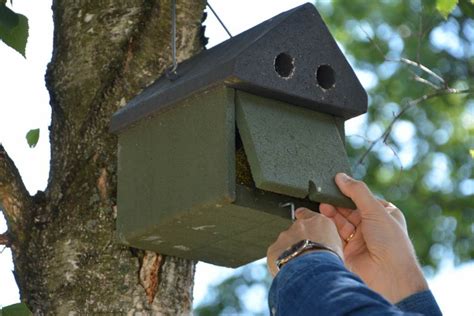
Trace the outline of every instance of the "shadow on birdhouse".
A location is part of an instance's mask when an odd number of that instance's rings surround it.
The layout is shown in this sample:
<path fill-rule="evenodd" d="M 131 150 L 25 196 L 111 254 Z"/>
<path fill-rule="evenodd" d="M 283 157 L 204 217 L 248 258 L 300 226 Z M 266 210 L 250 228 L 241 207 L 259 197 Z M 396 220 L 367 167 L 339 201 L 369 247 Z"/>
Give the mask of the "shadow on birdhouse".
<path fill-rule="evenodd" d="M 351 173 L 344 145 L 344 120 L 366 112 L 367 105 L 366 93 L 313 5 L 305 4 L 275 17 L 208 50 L 179 65 L 177 78 L 171 81 L 164 75 L 113 116 L 110 129 L 118 135 L 118 202 L 117 231 L 121 241 L 134 247 L 151 250 L 170 255 L 209 262 L 214 264 L 235 267 L 265 256 L 266 249 L 291 222 L 289 209 L 278 207 L 283 202 L 317 209 L 319 202 L 328 202 L 340 206 L 353 207 L 352 201 L 341 194 L 334 182 L 336 172 Z"/>

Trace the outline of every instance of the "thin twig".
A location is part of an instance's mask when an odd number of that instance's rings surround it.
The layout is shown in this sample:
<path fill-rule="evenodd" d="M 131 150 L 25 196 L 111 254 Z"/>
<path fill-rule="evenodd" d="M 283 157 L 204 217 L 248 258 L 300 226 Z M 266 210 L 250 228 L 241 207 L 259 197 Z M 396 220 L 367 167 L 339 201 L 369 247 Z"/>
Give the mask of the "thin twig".
<path fill-rule="evenodd" d="M 413 61 L 407 58 L 403 58 L 396 59 L 387 57 L 380 47 L 376 42 L 374 38 L 369 35 L 367 31 L 366 31 L 361 27 L 360 26 L 361 29 L 366 35 L 370 43 L 373 44 L 376 49 L 380 54 L 385 61 L 401 63 L 403 63 L 407 65 L 415 67 L 435 78 L 442 83 L 445 88 L 447 88 L 448 87 L 444 79 L 433 71 L 419 62 L 419 57 L 417 57 L 418 61 L 418 62 Z M 429 80 L 424 79 L 427 81 Z"/>
<path fill-rule="evenodd" d="M 418 63 L 409 59 L 405 58 L 400 58 L 399 61 L 408 65 L 416 67 L 430 75 L 437 79 L 445 85 L 446 85 L 446 83 L 444 79 L 440 76 L 427 67 L 420 63 Z"/>
<path fill-rule="evenodd" d="M 436 90 L 442 89 L 443 88 L 439 86 L 430 81 L 423 78 L 419 76 L 414 72 L 410 70 L 410 71 L 413 75 L 413 79 L 418 82 L 422 83 L 431 87 L 435 89 Z"/>
<path fill-rule="evenodd" d="M 436 16 L 437 15 L 432 15 L 430 19 L 429 18 L 427 23 L 423 21 L 423 17 L 422 14 L 423 10 L 420 11 L 419 28 L 417 46 L 417 58 L 416 62 L 421 64 L 421 60 L 420 53 L 422 40 L 424 39 L 428 32 L 430 30 L 434 23 L 433 22 Z"/>
<path fill-rule="evenodd" d="M 450 88 L 445 89 L 441 89 L 429 94 L 426 94 L 414 100 L 409 101 L 401 110 L 398 114 L 396 114 L 390 123 L 380 137 L 379 137 L 370 144 L 368 148 L 361 157 L 358 161 L 356 165 L 362 164 L 365 159 L 379 141 L 386 143 L 388 138 L 390 135 L 394 125 L 408 110 L 417 105 L 421 103 L 430 99 L 444 95 L 451 94 L 466 94 L 473 93 L 474 89 L 470 89 L 458 90 Z"/>
<path fill-rule="evenodd" d="M 421 43 L 423 35 L 422 11 L 420 11 L 419 16 L 419 28 L 418 32 L 417 49 L 416 59 L 417 57 L 417 63 L 420 63 L 420 53 Z"/>
<path fill-rule="evenodd" d="M 425 36 L 423 29 L 422 16 L 420 15 L 418 44 L 417 53 L 417 62 L 413 61 L 407 58 L 392 59 L 387 57 L 375 40 L 361 27 L 360 27 L 367 37 L 370 42 L 381 55 L 385 61 L 402 63 L 409 66 L 416 68 L 440 82 L 443 85 L 441 86 L 428 79 L 423 78 L 410 70 L 410 71 L 414 76 L 414 80 L 421 83 L 429 86 L 436 90 L 433 92 L 422 96 L 414 100 L 408 101 L 398 114 L 396 114 L 381 136 L 370 142 L 368 147 L 356 164 L 356 166 L 360 165 L 377 144 L 380 140 L 381 141 L 388 146 L 387 142 L 395 123 L 411 108 L 425 101 L 442 95 L 451 94 L 459 94 L 472 93 L 474 89 L 457 90 L 449 87 L 445 79 L 424 65 L 420 63 L 420 54 L 419 52 L 421 39 Z M 393 148 L 389 147 L 395 152 Z M 401 167 L 403 167 L 400 160 Z"/>
<path fill-rule="evenodd" d="M 400 167 L 400 168 L 397 179 L 396 185 L 398 186 L 400 182 L 401 176 L 404 169 L 403 164 L 398 154 L 394 148 L 393 149 L 392 145 L 387 142 L 384 142 L 385 145 L 392 151 L 394 155 L 397 159 L 399 163 Z"/>
<path fill-rule="evenodd" d="M 359 26 L 362 31 L 364 32 L 368 39 L 371 44 L 373 44 L 376 49 L 380 54 L 384 60 L 387 60 L 386 54 L 385 54 L 376 42 L 374 38 L 371 37 L 368 33 L 363 27 Z"/>
<path fill-rule="evenodd" d="M 365 141 L 369 143 L 370 143 L 374 142 L 372 141 L 366 137 L 362 135 L 356 134 L 352 135 L 346 135 L 346 137 L 357 137 L 361 138 Z"/>
<path fill-rule="evenodd" d="M 421 59 L 420 55 L 421 45 L 422 40 L 424 39 L 428 32 L 430 30 L 434 23 L 433 22 L 436 16 L 437 15 L 432 15 L 430 19 L 428 19 L 428 22 L 423 22 L 423 18 L 422 13 L 425 10 L 421 10 L 420 12 L 419 27 L 418 37 L 417 50 L 417 58 L 416 62 L 421 64 Z M 424 25 L 426 26 L 424 28 L 423 24 Z"/>

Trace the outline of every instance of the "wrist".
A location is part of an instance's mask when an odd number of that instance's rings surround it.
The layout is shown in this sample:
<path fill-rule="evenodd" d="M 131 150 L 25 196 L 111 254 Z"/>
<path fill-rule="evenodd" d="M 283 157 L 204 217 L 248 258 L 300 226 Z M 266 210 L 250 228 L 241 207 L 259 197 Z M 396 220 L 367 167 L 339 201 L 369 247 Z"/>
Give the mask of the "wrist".
<path fill-rule="evenodd" d="M 331 252 L 342 260 L 342 256 L 335 250 L 323 244 L 311 241 L 307 239 L 304 239 L 293 245 L 281 254 L 275 262 L 278 269 L 280 269 L 287 263 L 291 260 L 301 255 L 310 251 L 324 251 Z"/>
<path fill-rule="evenodd" d="M 429 289 L 428 284 L 419 265 L 415 260 L 409 265 L 404 267 L 402 266 L 397 269 L 400 272 L 394 274 L 395 286 L 393 287 L 395 291 L 394 291 L 389 299 L 392 303 L 396 303 L 412 295 Z"/>
<path fill-rule="evenodd" d="M 341 257 L 336 251 L 332 251 L 324 249 L 310 249 L 312 250 L 308 250 L 300 254 L 300 256 L 302 256 L 310 253 L 319 252 L 319 253 L 323 252 L 325 253 L 329 253 L 338 258 L 342 261 L 343 261 L 342 255 Z"/>

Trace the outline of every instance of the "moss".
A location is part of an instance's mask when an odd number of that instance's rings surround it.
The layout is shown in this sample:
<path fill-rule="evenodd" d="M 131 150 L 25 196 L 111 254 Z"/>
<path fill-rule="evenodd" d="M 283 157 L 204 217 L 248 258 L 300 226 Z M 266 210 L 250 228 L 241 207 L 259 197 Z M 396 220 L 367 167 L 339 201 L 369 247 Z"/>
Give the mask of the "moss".
<path fill-rule="evenodd" d="M 244 185 L 248 187 L 255 188 L 255 184 L 253 179 L 248 161 L 243 147 L 239 147 L 241 148 L 236 149 L 236 183 Z"/>

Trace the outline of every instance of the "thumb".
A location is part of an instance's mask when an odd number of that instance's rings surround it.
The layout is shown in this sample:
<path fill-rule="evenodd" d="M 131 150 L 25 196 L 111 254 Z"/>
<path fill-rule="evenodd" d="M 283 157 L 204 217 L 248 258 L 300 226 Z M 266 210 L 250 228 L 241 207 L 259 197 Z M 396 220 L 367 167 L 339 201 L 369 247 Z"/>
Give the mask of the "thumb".
<path fill-rule="evenodd" d="M 342 193 L 352 199 L 352 200 L 360 211 L 362 217 L 384 216 L 380 214 L 386 214 L 383 205 L 374 197 L 372 193 L 369 189 L 364 182 L 356 180 L 344 173 L 338 173 L 335 178 L 335 181 Z"/>
<path fill-rule="evenodd" d="M 316 215 L 316 212 L 310 210 L 306 208 L 298 208 L 295 212 L 295 216 L 297 220 L 308 219 Z"/>

